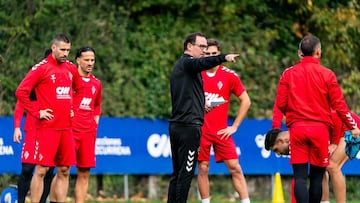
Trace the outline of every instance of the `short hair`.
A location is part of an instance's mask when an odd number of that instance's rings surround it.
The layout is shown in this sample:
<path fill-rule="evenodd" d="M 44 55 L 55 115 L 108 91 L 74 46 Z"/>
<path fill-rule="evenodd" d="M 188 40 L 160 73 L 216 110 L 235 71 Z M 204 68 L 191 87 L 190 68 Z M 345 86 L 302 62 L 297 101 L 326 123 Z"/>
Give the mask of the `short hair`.
<path fill-rule="evenodd" d="M 92 47 L 88 46 L 84 46 L 80 48 L 79 48 L 76 53 L 75 58 L 75 60 L 80 57 L 81 57 L 81 56 L 83 52 L 87 52 L 89 51 L 94 53 L 95 55 L 95 51 Z"/>
<path fill-rule="evenodd" d="M 187 36 L 184 42 L 183 49 L 184 51 L 187 50 L 187 44 L 189 43 L 194 44 L 196 40 L 197 35 L 198 36 L 203 37 L 207 38 L 206 37 L 203 33 L 199 32 L 194 32 L 196 33 L 192 33 Z"/>
<path fill-rule="evenodd" d="M 208 47 L 211 46 L 216 46 L 218 50 L 220 50 L 220 46 L 219 42 L 215 39 L 208 39 L 207 42 Z"/>
<path fill-rule="evenodd" d="M 299 48 L 304 56 L 313 56 L 317 47 L 320 46 L 321 46 L 320 40 L 315 36 L 313 35 L 308 35 L 303 38 L 300 43 Z"/>
<path fill-rule="evenodd" d="M 68 37 L 66 35 L 62 34 L 58 34 L 56 35 L 55 35 L 52 41 L 52 44 L 58 44 L 60 42 L 70 43 L 70 41 Z"/>
<path fill-rule="evenodd" d="M 282 130 L 277 128 L 274 128 L 270 130 L 266 133 L 265 142 L 264 140 L 265 148 L 266 150 L 270 150 L 270 148 L 274 146 L 276 140 L 280 132 L 281 134 Z"/>

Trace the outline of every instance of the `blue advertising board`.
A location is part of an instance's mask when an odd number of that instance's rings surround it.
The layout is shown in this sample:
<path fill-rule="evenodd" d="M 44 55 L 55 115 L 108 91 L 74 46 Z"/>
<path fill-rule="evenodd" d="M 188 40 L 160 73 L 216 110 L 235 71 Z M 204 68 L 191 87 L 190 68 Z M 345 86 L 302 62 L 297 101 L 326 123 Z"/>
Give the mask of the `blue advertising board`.
<path fill-rule="evenodd" d="M 167 120 L 153 119 L 123 118 L 103 117 L 100 120 L 96 144 L 96 160 L 97 166 L 91 170 L 92 174 L 170 174 L 172 170 L 170 144 L 168 133 L 168 124 Z M 284 175 L 293 173 L 290 165 L 288 156 L 278 156 L 274 153 L 264 149 L 264 142 L 265 134 L 271 127 L 271 120 L 263 119 L 245 119 L 233 137 L 236 143 L 241 165 L 246 175 L 269 175 L 279 172 Z M 19 174 L 21 169 L 20 157 L 21 155 L 21 144 L 13 143 L 13 117 L 0 117 L 0 174 L 6 173 Z M 345 164 L 343 172 L 350 175 L 360 175 L 360 171 L 355 169 L 360 168 L 360 152 L 355 159 Z M 213 155 L 210 162 L 210 174 L 229 174 L 223 163 L 215 163 Z M 76 173 L 75 167 L 73 167 L 71 172 Z"/>

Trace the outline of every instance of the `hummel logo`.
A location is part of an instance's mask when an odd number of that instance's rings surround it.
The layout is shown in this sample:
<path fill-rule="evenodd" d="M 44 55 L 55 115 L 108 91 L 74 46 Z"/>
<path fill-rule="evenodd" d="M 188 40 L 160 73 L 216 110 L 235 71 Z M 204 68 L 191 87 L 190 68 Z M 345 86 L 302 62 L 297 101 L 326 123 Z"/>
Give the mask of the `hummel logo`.
<path fill-rule="evenodd" d="M 188 159 L 187 161 L 186 170 L 189 172 L 191 172 L 193 168 L 194 160 L 195 156 L 193 155 L 195 155 L 195 151 L 190 151 L 189 149 L 187 159 Z"/>
<path fill-rule="evenodd" d="M 347 119 L 348 117 L 349 123 L 353 126 L 351 127 L 356 128 L 357 127 L 357 123 L 356 122 L 351 115 L 351 114 L 349 111 L 346 115 Z"/>
<path fill-rule="evenodd" d="M 50 76 L 50 80 L 51 79 L 54 84 L 56 79 L 56 78 L 55 74 L 51 74 Z"/>

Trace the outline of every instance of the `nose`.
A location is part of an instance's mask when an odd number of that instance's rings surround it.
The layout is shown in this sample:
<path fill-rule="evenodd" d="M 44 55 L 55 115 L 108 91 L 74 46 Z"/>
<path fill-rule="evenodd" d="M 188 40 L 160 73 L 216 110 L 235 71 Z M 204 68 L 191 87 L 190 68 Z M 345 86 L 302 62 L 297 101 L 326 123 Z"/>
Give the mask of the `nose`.
<path fill-rule="evenodd" d="M 70 51 L 64 51 L 63 53 L 66 58 L 68 56 Z"/>
<path fill-rule="evenodd" d="M 90 60 L 89 62 L 88 60 L 88 65 L 92 65 L 90 66 L 94 65 L 95 61 L 94 60 Z"/>

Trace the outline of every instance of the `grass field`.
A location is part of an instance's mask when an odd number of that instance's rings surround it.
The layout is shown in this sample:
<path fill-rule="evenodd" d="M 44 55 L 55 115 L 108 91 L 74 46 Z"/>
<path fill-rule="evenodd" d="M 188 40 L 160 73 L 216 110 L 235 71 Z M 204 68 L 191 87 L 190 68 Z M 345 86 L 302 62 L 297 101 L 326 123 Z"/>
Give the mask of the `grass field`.
<path fill-rule="evenodd" d="M 120 201 L 116 202 L 107 202 L 109 201 L 103 202 L 99 202 L 96 201 L 92 202 L 87 202 L 90 203 L 167 203 L 163 201 L 151 201 L 139 202 L 123 201 L 125 202 Z M 251 203 L 270 203 L 272 202 L 260 201 L 251 201 Z M 200 201 L 190 201 L 187 203 L 200 203 Z M 221 200 L 221 203 L 235 203 L 233 202 L 222 202 Z M 212 201 L 212 203 L 217 203 L 216 201 Z M 350 203 L 352 202 L 347 202 Z M 236 202 L 238 202 L 237 200 Z"/>
<path fill-rule="evenodd" d="M 108 201 L 104 202 L 93 201 L 91 202 L 87 202 L 90 203 L 167 203 L 163 201 L 145 201 L 139 202 L 123 201 L 112 202 Z M 251 201 L 251 203 L 273 203 L 270 201 Z M 230 203 L 239 202 L 238 200 L 236 201 L 228 202 L 218 201 L 220 202 L 214 201 L 211 202 L 213 203 Z M 359 203 L 359 201 L 347 201 L 347 203 Z M 200 203 L 200 201 L 190 201 L 187 203 Z M 329 202 L 331 202 L 331 203 L 335 202 L 334 200 Z M 291 203 L 289 202 L 283 202 L 286 203 Z"/>

